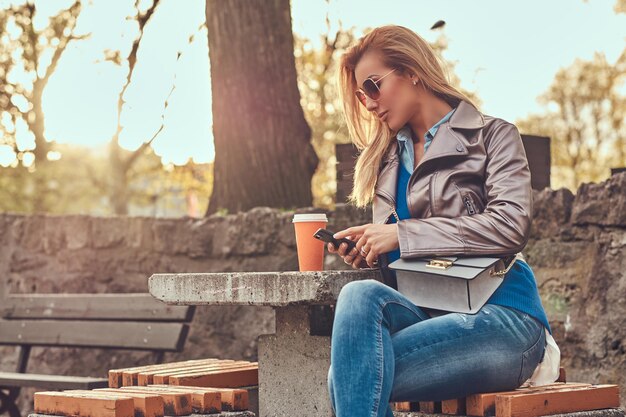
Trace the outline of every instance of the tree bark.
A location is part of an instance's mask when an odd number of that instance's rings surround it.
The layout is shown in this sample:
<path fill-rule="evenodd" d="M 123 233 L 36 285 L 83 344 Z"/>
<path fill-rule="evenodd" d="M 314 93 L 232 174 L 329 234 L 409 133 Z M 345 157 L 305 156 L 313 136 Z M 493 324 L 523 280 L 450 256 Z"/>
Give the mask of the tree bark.
<path fill-rule="evenodd" d="M 289 209 L 312 205 L 311 180 L 319 161 L 311 142 L 311 130 L 306 121 L 301 107 L 296 72 L 289 0 L 207 0 L 206 7 L 212 92 L 213 132 L 215 141 L 214 185 L 206 215 L 225 209 L 232 213 L 260 206 L 279 207 Z"/>

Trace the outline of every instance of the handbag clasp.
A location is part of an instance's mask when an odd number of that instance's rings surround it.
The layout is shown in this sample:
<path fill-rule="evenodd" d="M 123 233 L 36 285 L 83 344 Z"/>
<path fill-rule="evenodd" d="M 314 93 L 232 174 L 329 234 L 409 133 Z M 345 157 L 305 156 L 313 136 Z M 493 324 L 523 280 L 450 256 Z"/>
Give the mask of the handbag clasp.
<path fill-rule="evenodd" d="M 443 259 L 431 259 L 426 265 L 426 267 L 429 267 L 439 269 L 447 269 L 452 266 L 453 262 L 449 260 Z"/>

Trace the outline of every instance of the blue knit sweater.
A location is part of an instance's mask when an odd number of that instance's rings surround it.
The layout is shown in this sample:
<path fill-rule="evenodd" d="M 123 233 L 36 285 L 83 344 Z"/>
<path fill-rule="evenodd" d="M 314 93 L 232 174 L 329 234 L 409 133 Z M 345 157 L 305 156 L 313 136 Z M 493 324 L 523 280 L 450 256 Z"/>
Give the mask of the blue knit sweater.
<path fill-rule="evenodd" d="M 507 273 L 502 283 L 487 301 L 489 303 L 510 307 L 526 313 L 540 321 L 552 335 L 547 317 L 543 308 L 533 272 L 528 264 L 520 260 L 516 260 L 515 263 Z M 401 162 L 398 174 L 396 211 L 400 220 L 411 218 L 408 208 L 406 197 L 408 182 L 411 174 Z M 386 253 L 388 264 L 400 258 L 400 252 L 399 248 L 393 251 Z M 427 145 L 434 135 L 433 131 L 443 122 L 445 118 L 430 130 L 427 139 Z M 391 216 L 391 223 L 396 223 L 395 216 Z M 450 113 L 446 116 L 449 118 Z"/>

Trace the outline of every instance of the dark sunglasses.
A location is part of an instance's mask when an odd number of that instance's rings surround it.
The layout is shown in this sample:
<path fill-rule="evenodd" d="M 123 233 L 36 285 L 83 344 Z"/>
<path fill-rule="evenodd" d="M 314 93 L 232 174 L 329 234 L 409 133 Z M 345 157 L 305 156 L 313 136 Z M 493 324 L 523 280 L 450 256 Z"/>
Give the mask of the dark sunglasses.
<path fill-rule="evenodd" d="M 397 69 L 393 69 L 375 81 L 371 78 L 367 78 L 363 83 L 361 88 L 357 89 L 355 93 L 360 102 L 366 107 L 366 96 L 375 101 L 379 100 L 381 91 L 378 85 L 382 79 L 396 70 Z"/>

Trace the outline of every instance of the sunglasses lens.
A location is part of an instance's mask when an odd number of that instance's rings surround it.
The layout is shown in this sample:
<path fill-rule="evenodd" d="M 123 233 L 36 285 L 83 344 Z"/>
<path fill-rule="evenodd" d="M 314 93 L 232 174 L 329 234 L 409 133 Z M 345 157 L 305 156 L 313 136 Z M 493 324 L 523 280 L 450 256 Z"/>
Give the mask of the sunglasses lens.
<path fill-rule="evenodd" d="M 380 95 L 380 91 L 377 85 L 372 80 L 368 78 L 363 83 L 363 89 L 368 96 L 374 100 L 378 100 Z"/>

